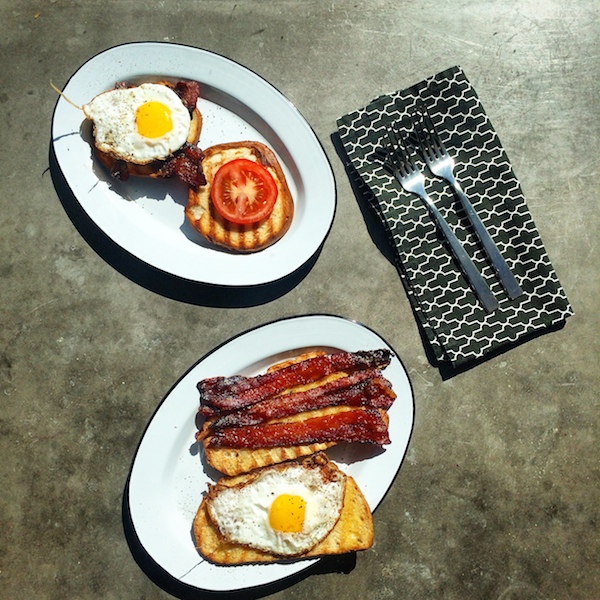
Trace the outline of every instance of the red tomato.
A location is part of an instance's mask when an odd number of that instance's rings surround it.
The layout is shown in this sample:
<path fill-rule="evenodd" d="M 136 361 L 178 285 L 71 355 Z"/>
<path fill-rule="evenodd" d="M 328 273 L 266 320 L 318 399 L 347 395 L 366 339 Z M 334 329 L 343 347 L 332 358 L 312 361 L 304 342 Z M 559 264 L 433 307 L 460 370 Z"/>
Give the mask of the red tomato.
<path fill-rule="evenodd" d="M 221 166 L 215 175 L 211 187 L 211 198 L 218 212 L 227 220 L 239 224 L 250 224 L 255 223 L 267 217 L 272 211 L 278 197 L 278 188 L 272 176 L 266 168 L 252 160 L 240 158 L 228 162 Z"/>

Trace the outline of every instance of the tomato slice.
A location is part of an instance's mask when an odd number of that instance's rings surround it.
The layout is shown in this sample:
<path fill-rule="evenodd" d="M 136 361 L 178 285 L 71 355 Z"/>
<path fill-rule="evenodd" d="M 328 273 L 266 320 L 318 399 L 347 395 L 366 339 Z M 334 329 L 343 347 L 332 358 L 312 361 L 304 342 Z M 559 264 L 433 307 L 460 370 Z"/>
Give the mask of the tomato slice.
<path fill-rule="evenodd" d="M 272 211 L 278 197 L 278 188 L 272 176 L 267 169 L 260 164 L 248 159 L 240 158 L 227 162 L 219 168 L 213 179 L 211 187 L 211 198 L 218 212 L 227 220 L 239 224 L 250 224 L 255 223 L 267 217 Z"/>

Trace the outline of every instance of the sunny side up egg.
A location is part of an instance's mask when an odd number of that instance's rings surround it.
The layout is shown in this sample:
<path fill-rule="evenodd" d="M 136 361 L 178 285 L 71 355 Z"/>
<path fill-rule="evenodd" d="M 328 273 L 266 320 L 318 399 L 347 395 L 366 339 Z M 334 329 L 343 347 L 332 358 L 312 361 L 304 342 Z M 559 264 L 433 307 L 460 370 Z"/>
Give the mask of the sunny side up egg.
<path fill-rule="evenodd" d="M 294 465 L 284 469 L 267 469 L 251 482 L 231 487 L 223 487 L 211 498 L 208 507 L 210 517 L 223 536 L 230 541 L 281 556 L 294 556 L 304 554 L 326 537 L 336 524 L 341 513 L 345 491 L 346 477 L 343 472 L 304 467 L 300 465 Z"/>
<path fill-rule="evenodd" d="M 84 115 L 93 122 L 95 143 L 99 150 L 115 158 L 142 165 L 157 160 L 164 160 L 185 144 L 189 133 L 191 120 L 189 112 L 177 94 L 166 85 L 146 83 L 136 87 L 126 88 L 118 88 L 101 93 L 83 107 Z"/>

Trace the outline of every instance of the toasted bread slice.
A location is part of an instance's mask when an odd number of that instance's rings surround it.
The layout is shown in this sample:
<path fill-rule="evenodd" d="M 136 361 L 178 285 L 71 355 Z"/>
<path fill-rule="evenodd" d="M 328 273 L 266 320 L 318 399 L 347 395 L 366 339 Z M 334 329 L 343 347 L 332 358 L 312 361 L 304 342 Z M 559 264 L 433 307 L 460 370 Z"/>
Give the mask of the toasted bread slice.
<path fill-rule="evenodd" d="M 373 520 L 370 508 L 359 487 L 353 478 L 346 475 L 346 483 L 341 514 L 336 524 L 326 537 L 309 551 L 293 560 L 298 560 L 328 555 L 340 554 L 368 549 L 372 546 L 374 538 Z M 193 523 L 193 530 L 198 551 L 208 560 L 218 565 L 236 565 L 250 563 L 266 563 L 285 560 L 280 557 L 266 552 L 230 542 L 223 538 L 208 513 L 206 496 L 201 502 Z M 249 479 L 253 475 L 245 475 L 233 478 L 222 478 L 216 485 L 230 486 Z M 320 453 L 308 460 L 327 464 L 332 470 L 339 468 Z"/>
<path fill-rule="evenodd" d="M 158 178 L 165 177 L 161 173 L 161 169 L 164 165 L 165 161 L 159 160 L 144 164 L 139 164 L 119 159 L 106 152 L 94 147 L 94 152 L 100 162 L 112 173 L 113 173 L 123 168 L 118 166 L 119 161 L 123 163 L 128 174 L 132 176 L 141 177 L 149 177 Z M 196 145 L 199 140 L 203 123 L 203 118 L 200 110 L 196 107 L 191 113 L 191 121 L 188 136 L 186 140 L 189 144 Z M 152 82 L 174 89 L 175 85 L 168 81 Z"/>
<path fill-rule="evenodd" d="M 185 211 L 187 219 L 194 228 L 213 244 L 235 252 L 246 253 L 258 251 L 270 246 L 280 239 L 288 230 L 291 224 L 294 212 L 294 202 L 284 173 L 273 151 L 264 144 L 254 141 L 245 141 L 220 144 L 204 149 L 203 170 L 208 184 L 197 189 L 190 188 L 188 195 L 188 203 Z M 245 158 L 259 163 L 267 169 L 273 177 L 278 189 L 278 197 L 273 210 L 268 217 L 254 224 L 244 225 L 232 223 L 221 216 L 212 203 L 210 193 L 211 184 L 218 169 L 225 163 L 238 158 Z"/>

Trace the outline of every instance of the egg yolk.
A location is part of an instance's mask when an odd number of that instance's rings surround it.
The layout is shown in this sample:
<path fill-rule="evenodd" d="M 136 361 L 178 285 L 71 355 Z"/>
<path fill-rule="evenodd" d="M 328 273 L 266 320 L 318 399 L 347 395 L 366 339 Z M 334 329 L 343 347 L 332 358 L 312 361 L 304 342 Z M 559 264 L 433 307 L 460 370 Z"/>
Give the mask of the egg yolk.
<path fill-rule="evenodd" d="M 275 499 L 271 506 L 269 514 L 269 521 L 272 528 L 277 531 L 288 533 L 296 533 L 302 530 L 305 515 L 306 503 L 302 497 L 296 495 L 286 494 L 282 494 Z"/>
<path fill-rule="evenodd" d="M 172 130 L 172 122 L 170 108 L 161 102 L 154 101 L 150 101 L 140 105 L 136 112 L 136 126 L 139 134 L 148 138 L 159 138 Z"/>

